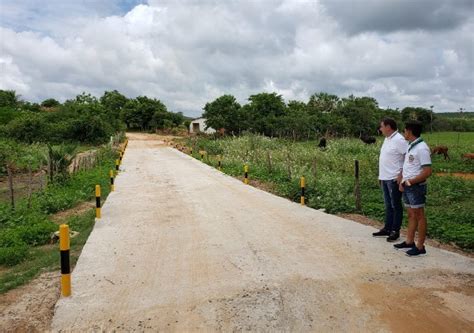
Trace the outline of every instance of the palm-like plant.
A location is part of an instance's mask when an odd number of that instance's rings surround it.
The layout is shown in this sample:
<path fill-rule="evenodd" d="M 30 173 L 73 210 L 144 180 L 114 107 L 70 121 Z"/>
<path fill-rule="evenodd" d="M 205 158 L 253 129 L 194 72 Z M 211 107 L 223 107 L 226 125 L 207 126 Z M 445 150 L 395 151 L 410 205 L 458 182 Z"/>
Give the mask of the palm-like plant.
<path fill-rule="evenodd" d="M 72 144 L 64 144 L 53 146 L 48 144 L 48 150 L 46 158 L 48 162 L 48 171 L 51 183 L 55 178 L 55 176 L 59 176 L 62 178 L 66 178 L 68 174 L 67 169 L 70 164 L 74 158 L 77 152 L 77 146 Z"/>

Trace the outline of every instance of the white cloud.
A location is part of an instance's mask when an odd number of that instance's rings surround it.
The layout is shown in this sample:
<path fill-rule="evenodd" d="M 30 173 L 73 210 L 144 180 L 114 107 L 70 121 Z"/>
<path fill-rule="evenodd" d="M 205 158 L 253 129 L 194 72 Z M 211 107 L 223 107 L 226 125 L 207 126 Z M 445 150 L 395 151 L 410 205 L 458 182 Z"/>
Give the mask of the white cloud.
<path fill-rule="evenodd" d="M 35 14 L 35 7 L 27 6 L 31 21 L 21 15 L 21 5 L 9 2 L 7 14 L 0 15 L 0 51 L 1 89 L 16 89 L 25 99 L 38 101 L 51 97 L 65 100 L 85 90 L 99 96 L 106 90 L 116 89 L 130 97 L 141 95 L 159 98 L 172 110 L 198 115 L 205 103 L 223 94 L 233 94 L 242 104 L 252 94 L 264 91 L 276 91 L 288 99 L 306 100 L 314 92 L 325 91 L 343 96 L 352 94 L 374 96 L 381 106 L 402 107 L 413 104 L 423 106 L 435 105 L 438 111 L 456 111 L 460 106 L 473 111 L 473 37 L 474 19 L 467 19 L 442 1 L 442 12 L 452 13 L 443 30 L 441 25 L 430 26 L 431 19 L 421 28 L 414 28 L 411 20 L 406 29 L 379 28 L 373 23 L 370 30 L 354 31 L 359 21 L 353 22 L 351 35 L 335 14 L 335 8 L 324 3 L 288 0 L 256 2 L 255 1 L 149 1 L 121 14 L 116 3 L 113 11 L 102 4 L 85 8 L 76 2 L 55 2 L 59 8 L 49 5 L 41 11 L 44 17 Z M 389 15 L 380 4 L 372 12 Z M 16 25 L 4 16 L 19 18 Z M 61 9 L 69 9 L 68 15 L 60 15 Z"/>

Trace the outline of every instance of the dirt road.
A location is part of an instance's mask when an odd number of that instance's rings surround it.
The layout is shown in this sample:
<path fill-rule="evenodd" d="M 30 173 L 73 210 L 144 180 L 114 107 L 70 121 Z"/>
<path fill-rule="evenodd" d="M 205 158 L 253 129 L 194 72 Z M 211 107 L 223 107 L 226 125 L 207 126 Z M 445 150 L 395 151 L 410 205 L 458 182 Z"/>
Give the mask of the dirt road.
<path fill-rule="evenodd" d="M 73 297 L 61 299 L 57 304 L 52 326 L 53 331 L 117 330 L 130 331 L 336 331 L 406 331 L 429 332 L 444 331 L 469 332 L 474 326 L 474 260 L 439 249 L 427 248 L 429 255 L 423 258 L 409 258 L 403 252 L 395 251 L 384 239 L 372 239 L 373 228 L 308 208 L 246 185 L 144 135 L 132 134 L 122 165 L 123 170 L 116 180 L 116 191 L 109 196 L 102 210 L 102 219 L 97 222 L 73 273 Z"/>

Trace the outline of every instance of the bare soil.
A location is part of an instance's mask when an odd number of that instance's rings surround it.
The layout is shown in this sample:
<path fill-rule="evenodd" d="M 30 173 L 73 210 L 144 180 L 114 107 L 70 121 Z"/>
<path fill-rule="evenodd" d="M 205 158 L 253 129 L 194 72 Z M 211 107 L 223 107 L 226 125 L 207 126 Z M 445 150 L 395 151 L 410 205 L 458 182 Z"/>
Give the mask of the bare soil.
<path fill-rule="evenodd" d="M 42 274 L 37 278 L 28 284 L 0 295 L 0 332 L 43 332 L 49 330 L 54 311 L 54 307 L 60 295 L 60 272 L 48 272 Z"/>
<path fill-rule="evenodd" d="M 74 207 L 63 211 L 58 212 L 52 215 L 51 216 L 51 220 L 56 223 L 59 224 L 63 223 L 65 221 L 70 217 L 80 215 L 91 209 L 95 207 L 95 202 L 90 201 L 92 202 L 84 202 L 80 203 Z"/>
<path fill-rule="evenodd" d="M 0 295 L 0 332 L 44 332 L 49 331 L 54 312 L 54 307 L 60 296 L 60 273 L 58 271 L 43 273 L 29 283 Z M 70 217 L 79 215 L 94 207 L 95 202 L 83 202 L 72 208 L 52 215 L 51 218 L 53 222 L 60 224 L 66 221 Z M 0 273 L 3 274 L 7 272 L 9 268 L 1 268 Z"/>
<path fill-rule="evenodd" d="M 464 179 L 473 180 L 474 178 L 474 173 L 466 173 L 458 172 L 454 172 L 452 173 L 436 173 L 437 176 L 450 176 L 459 177 Z"/>

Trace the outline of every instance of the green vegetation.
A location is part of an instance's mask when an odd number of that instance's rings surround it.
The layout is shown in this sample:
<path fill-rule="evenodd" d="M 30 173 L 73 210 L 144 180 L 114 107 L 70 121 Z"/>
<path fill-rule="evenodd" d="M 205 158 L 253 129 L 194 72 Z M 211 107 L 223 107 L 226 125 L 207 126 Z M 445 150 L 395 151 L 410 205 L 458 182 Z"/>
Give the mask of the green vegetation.
<path fill-rule="evenodd" d="M 422 134 L 426 142 L 432 147 L 443 145 L 448 147 L 448 153 L 451 159 L 446 161 L 442 155 L 433 155 L 432 158 L 434 163 L 434 167 L 437 172 L 474 172 L 474 162 L 463 160 L 461 156 L 467 153 L 474 153 L 474 132 L 460 132 L 456 133 L 450 132 L 437 132 L 430 134 L 431 133 Z"/>
<path fill-rule="evenodd" d="M 33 194 L 30 203 L 25 199 L 19 201 L 14 211 L 7 203 L 0 203 L 0 265 L 7 266 L 16 266 L 0 276 L 0 291 L 8 290 L 29 280 L 42 270 L 57 266 L 58 261 L 57 244 L 53 247 L 49 246 L 52 233 L 58 230 L 58 225 L 52 222 L 50 216 L 55 213 L 73 207 L 81 202 L 93 200 L 95 194 L 94 190 L 96 184 L 100 184 L 102 188 L 102 197 L 106 198 L 109 192 L 109 181 L 108 174 L 109 170 L 114 168 L 114 161 L 117 156 L 110 148 L 102 148 L 99 153 L 99 163 L 95 168 L 78 172 L 70 177 L 59 182 L 50 183 L 46 189 Z M 79 250 L 80 246 L 85 242 L 92 227 L 94 218 L 89 212 L 85 216 L 72 219 L 70 223 L 70 228 L 75 231 L 79 231 L 80 235 L 73 242 L 73 249 Z"/>
<path fill-rule="evenodd" d="M 47 99 L 40 104 L 21 101 L 14 91 L 0 90 L 0 138 L 8 138 L 29 144 L 36 142 L 55 144 L 67 143 L 84 144 L 102 144 L 108 142 L 111 136 L 126 129 L 134 129 L 152 131 L 159 129 L 169 129 L 181 126 L 185 120 L 184 116 L 180 113 L 169 112 L 164 104 L 159 100 L 142 96 L 130 99 L 116 91 L 107 91 L 99 98 L 83 93 L 61 104 L 54 99 Z"/>
<path fill-rule="evenodd" d="M 407 106 L 401 110 L 388 108 L 384 109 L 379 107 L 377 100 L 371 97 L 356 97 L 352 95 L 343 98 L 322 92 L 313 94 L 307 102 L 293 100 L 285 103 L 282 96 L 275 93 L 262 93 L 250 96 L 247 104 L 241 106 L 232 95 L 223 95 L 203 107 L 203 115 L 207 120 L 207 125 L 226 133 L 235 135 L 247 132 L 273 137 L 288 138 L 295 140 L 313 139 L 323 136 L 330 137 L 361 136 L 376 135 L 380 120 L 384 117 L 390 117 L 394 119 L 400 124 L 409 120 L 417 120 L 423 123 L 426 130 L 443 131 L 474 131 L 474 117 L 462 117 L 450 118 L 445 115 L 439 118 L 431 109 Z"/>
<path fill-rule="evenodd" d="M 217 139 L 201 137 L 189 138 L 183 141 L 192 148 L 197 159 L 199 150 L 206 150 L 209 156 L 204 162 L 217 166 L 217 155 L 222 155 L 223 171 L 234 176 L 242 177 L 244 163 L 249 165 L 251 179 L 271 184 L 277 194 L 298 202 L 300 193 L 299 180 L 302 175 L 306 177 L 306 199 L 308 206 L 318 209 L 323 208 L 329 213 L 356 212 L 354 192 L 354 160 L 360 160 L 360 180 L 362 203 L 362 214 L 383 221 L 384 210 L 382 194 L 377 181 L 378 169 L 378 155 L 382 140 L 380 136 L 376 145 L 367 145 L 357 139 L 329 139 L 327 148 L 323 150 L 319 149 L 315 141 L 297 142 L 281 139 L 272 139 L 263 136 L 247 135 L 242 137 Z M 427 210 L 429 225 L 429 236 L 445 242 L 452 242 L 469 251 L 474 249 L 474 181 L 458 178 L 433 175 L 430 180 Z M 445 170 L 447 163 L 452 171 L 474 172 L 474 163 L 470 161 L 461 161 L 459 157 L 453 156 L 451 162 L 440 162 L 439 156 L 434 156 L 434 172 Z M 457 133 L 439 133 L 425 136 L 428 144 L 435 141 L 457 142 Z M 472 147 L 472 138 L 474 133 L 462 133 L 461 139 L 456 149 L 460 151 L 469 151 Z"/>
<path fill-rule="evenodd" d="M 60 261 L 58 248 L 58 244 L 33 247 L 28 250 L 28 260 L 20 263 L 0 274 L 0 294 L 27 283 L 34 278 L 41 272 L 48 271 L 59 270 L 60 266 Z M 80 215 L 71 217 L 64 223 L 69 225 L 70 229 L 78 232 L 78 236 L 71 239 L 71 254 L 70 258 L 72 267 L 75 264 L 86 241 L 93 227 L 95 219 L 95 211 L 92 209 Z"/>

